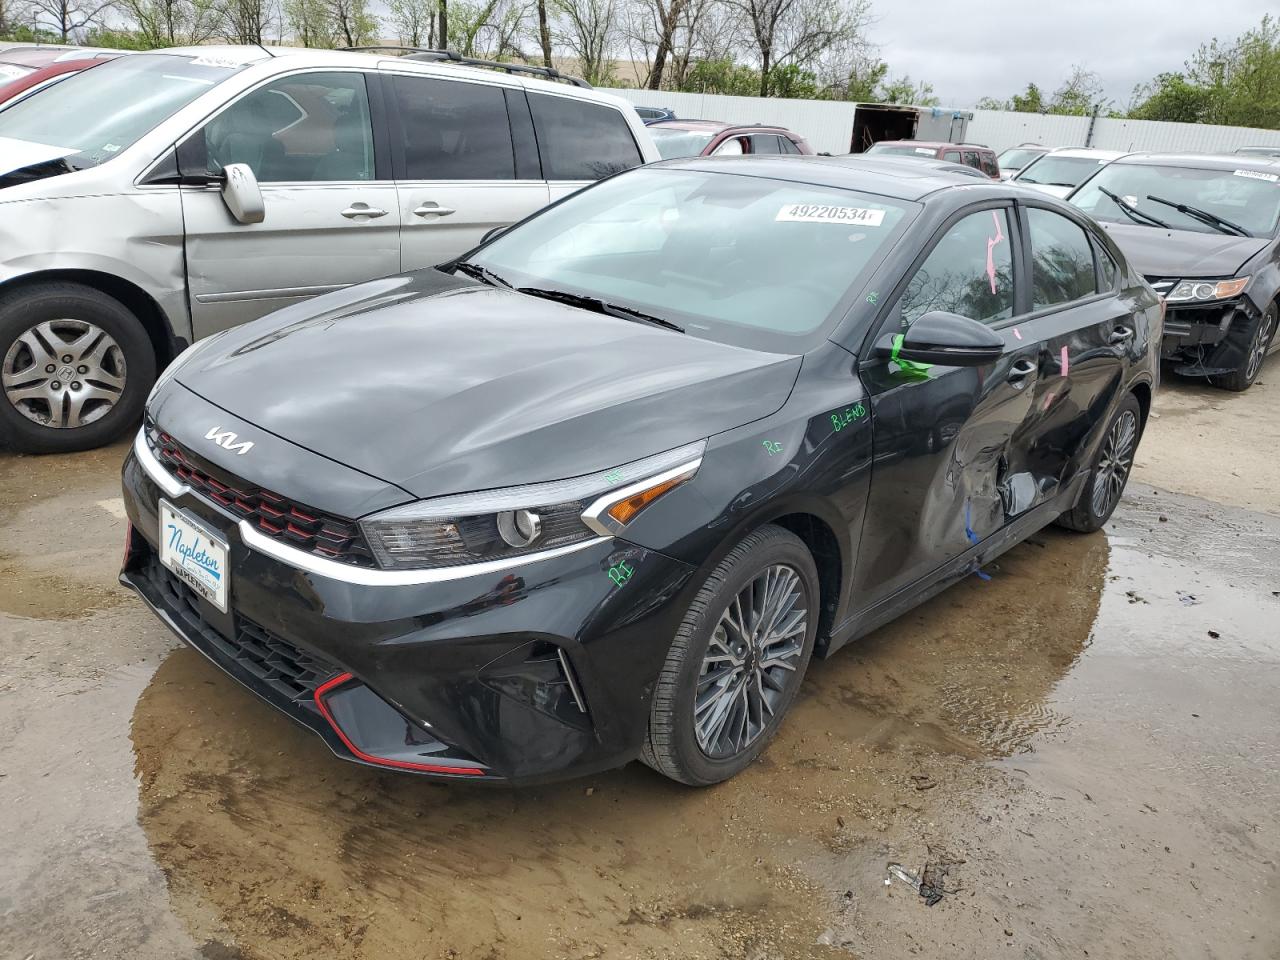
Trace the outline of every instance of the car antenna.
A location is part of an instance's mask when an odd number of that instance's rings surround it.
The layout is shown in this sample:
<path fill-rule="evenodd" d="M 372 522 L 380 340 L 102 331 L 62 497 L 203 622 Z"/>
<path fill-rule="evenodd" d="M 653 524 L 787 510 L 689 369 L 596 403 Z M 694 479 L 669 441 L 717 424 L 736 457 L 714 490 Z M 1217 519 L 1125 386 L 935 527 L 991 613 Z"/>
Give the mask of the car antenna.
<path fill-rule="evenodd" d="M 264 45 L 260 41 L 256 45 L 265 52 L 268 56 L 273 58 L 277 56 L 273 53 Z"/>

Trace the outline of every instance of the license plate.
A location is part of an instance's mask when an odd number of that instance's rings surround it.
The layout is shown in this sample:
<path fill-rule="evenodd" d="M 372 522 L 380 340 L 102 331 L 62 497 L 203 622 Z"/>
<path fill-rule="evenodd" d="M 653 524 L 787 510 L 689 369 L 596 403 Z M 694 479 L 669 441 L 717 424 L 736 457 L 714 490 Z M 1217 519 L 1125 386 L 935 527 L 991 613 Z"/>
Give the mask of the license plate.
<path fill-rule="evenodd" d="M 159 506 L 159 525 L 160 559 L 163 565 L 177 576 L 199 596 L 207 600 L 223 613 L 227 612 L 229 573 L 227 566 L 228 545 L 201 522 L 189 514 L 161 499 Z"/>

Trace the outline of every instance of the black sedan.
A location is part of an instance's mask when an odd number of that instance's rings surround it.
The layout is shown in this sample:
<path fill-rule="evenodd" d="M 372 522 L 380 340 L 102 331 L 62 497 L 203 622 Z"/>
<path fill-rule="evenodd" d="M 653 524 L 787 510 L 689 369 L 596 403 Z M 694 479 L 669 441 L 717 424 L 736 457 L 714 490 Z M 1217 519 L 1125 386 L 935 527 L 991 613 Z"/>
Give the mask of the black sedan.
<path fill-rule="evenodd" d="M 747 158 L 670 162 L 632 171 L 566 198 L 444 268 L 375 281 L 299 305 L 197 344 L 170 367 L 155 390 L 122 478 L 131 527 L 122 578 L 181 637 L 270 703 L 321 735 L 341 758 L 463 781 L 533 782 L 615 767 L 637 757 L 675 780 L 702 786 L 733 776 L 765 748 L 795 697 L 811 655 L 825 656 L 969 574 L 1049 522 L 1094 532 L 1109 518 L 1125 485 L 1157 381 L 1160 305 L 1111 240 L 1071 206 L 998 183 L 967 183 L 930 169 Z"/>
<path fill-rule="evenodd" d="M 1101 222 L 1135 266 L 1169 302 L 1161 352 L 1179 374 L 1208 378 L 1213 384 L 1236 392 L 1248 389 L 1256 380 L 1268 352 L 1276 347 L 1277 320 L 1280 315 L 1280 161 L 1247 156 L 1177 155 L 1131 155 L 1106 166 L 1071 195 L 1071 202 Z"/>

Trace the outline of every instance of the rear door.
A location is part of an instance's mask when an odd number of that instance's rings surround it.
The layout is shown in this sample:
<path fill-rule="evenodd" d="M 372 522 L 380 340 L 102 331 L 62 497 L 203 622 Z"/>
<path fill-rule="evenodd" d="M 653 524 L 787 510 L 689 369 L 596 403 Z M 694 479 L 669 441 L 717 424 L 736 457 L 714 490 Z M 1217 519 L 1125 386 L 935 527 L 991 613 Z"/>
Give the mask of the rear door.
<path fill-rule="evenodd" d="M 401 268 L 408 271 L 442 264 L 476 245 L 491 228 L 514 223 L 546 205 L 550 194 L 538 168 L 530 121 L 522 89 L 501 84 L 412 74 L 388 73 L 385 78 L 390 108 L 392 155 L 398 189 L 398 220 L 401 231 Z"/>
<path fill-rule="evenodd" d="M 178 150 L 183 172 L 217 174 L 229 163 L 246 163 L 253 169 L 261 188 L 267 216 L 260 224 L 241 224 L 230 215 L 217 188 L 184 187 L 181 192 L 185 225 L 187 270 L 194 330 L 198 338 L 315 295 L 399 271 L 400 245 L 396 188 L 375 136 L 376 88 L 362 71 L 308 71 L 276 79 L 241 96 L 189 137 Z"/>
<path fill-rule="evenodd" d="M 1059 493 L 1088 462 L 1093 440 L 1099 436 L 1122 381 L 1125 353 L 1133 343 L 1136 327 L 1129 304 L 1118 295 L 1118 269 L 1088 226 L 1054 209 L 1020 202 L 1020 218 L 1029 242 L 1030 264 L 1029 276 L 1030 312 L 1019 327 L 1042 345 L 1032 407 L 1025 467 L 1033 477 L 1034 503 Z"/>
<path fill-rule="evenodd" d="M 1005 340 L 1005 352 L 998 362 L 981 368 L 934 366 L 914 377 L 883 357 L 870 357 L 860 363 L 860 375 L 868 391 L 874 424 L 874 466 L 853 593 L 868 606 L 904 590 L 1000 529 L 1026 505 L 1016 489 L 1018 451 L 1026 442 L 1025 426 L 1035 397 L 1041 348 L 1021 326 L 1025 266 L 1012 202 L 998 201 L 974 206 L 952 216 L 889 299 L 874 339 L 906 331 L 915 320 L 932 310 L 956 313 L 992 326 Z"/>
<path fill-rule="evenodd" d="M 643 156 L 627 121 L 619 110 L 609 105 L 553 93 L 528 91 L 528 95 L 542 166 L 552 202 L 596 181 L 642 164 Z"/>

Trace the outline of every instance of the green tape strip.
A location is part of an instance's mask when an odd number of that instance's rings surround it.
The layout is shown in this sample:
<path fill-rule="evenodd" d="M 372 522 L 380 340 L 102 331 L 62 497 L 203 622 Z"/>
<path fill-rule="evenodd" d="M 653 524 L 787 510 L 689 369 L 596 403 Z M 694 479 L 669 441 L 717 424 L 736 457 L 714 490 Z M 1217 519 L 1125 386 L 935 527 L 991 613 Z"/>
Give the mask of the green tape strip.
<path fill-rule="evenodd" d="M 899 351 L 904 340 L 904 334 L 896 334 L 892 340 L 891 362 L 896 363 L 901 371 L 909 376 L 917 378 L 929 378 L 928 370 L 932 368 L 931 364 L 920 363 L 900 358 Z"/>

